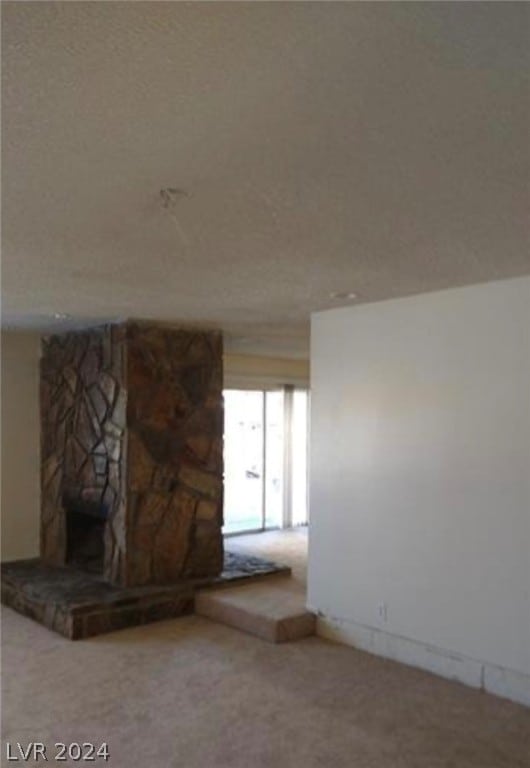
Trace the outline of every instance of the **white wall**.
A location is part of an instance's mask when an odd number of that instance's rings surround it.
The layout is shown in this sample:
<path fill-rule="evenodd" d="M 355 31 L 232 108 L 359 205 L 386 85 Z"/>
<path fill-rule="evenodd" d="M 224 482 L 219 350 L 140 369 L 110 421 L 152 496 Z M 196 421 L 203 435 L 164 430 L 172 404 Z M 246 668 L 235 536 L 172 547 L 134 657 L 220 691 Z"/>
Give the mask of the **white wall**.
<path fill-rule="evenodd" d="M 38 366 L 40 339 L 37 334 L 9 331 L 2 331 L 1 342 L 1 418 L 1 560 L 9 560 L 37 556 L 39 552 L 40 485 L 39 476 L 39 447 Z"/>
<path fill-rule="evenodd" d="M 312 324 L 311 523 L 309 557 L 309 605 L 322 613 L 321 633 L 530 703 L 530 278 L 527 277 L 315 314 Z"/>

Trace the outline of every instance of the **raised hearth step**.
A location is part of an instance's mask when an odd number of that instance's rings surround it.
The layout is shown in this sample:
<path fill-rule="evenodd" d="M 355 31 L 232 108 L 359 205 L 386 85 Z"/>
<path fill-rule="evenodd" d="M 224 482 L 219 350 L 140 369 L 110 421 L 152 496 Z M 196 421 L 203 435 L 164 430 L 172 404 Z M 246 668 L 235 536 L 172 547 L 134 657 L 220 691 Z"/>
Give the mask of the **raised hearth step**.
<path fill-rule="evenodd" d="M 5 563 L 1 565 L 2 582 L 1 596 L 2 602 L 20 613 L 73 640 L 82 639 L 117 630 L 165 619 L 175 618 L 193 612 L 194 592 L 191 584 L 184 582 L 163 586 L 151 586 L 127 588 L 110 585 L 100 577 L 71 568 L 48 565 L 39 559 Z"/>
<path fill-rule="evenodd" d="M 195 592 L 197 588 L 209 585 L 218 589 L 227 584 L 254 583 L 291 574 L 288 567 L 242 553 L 225 552 L 223 572 L 218 576 L 199 580 L 195 579 L 164 585 L 152 585 L 133 587 L 118 587 L 107 582 L 100 576 L 68 566 L 64 567 L 49 565 L 38 558 L 1 564 L 1 602 L 22 614 L 71 639 L 81 639 L 155 621 L 175 618 L 193 612 Z"/>
<path fill-rule="evenodd" d="M 288 578 L 277 578 L 266 583 L 258 583 L 226 588 L 219 590 L 210 588 L 198 591 L 195 601 L 195 612 L 199 615 L 206 617 L 274 643 L 293 641 L 315 634 L 315 615 L 307 610 L 305 604 L 305 593 L 296 582 Z"/>

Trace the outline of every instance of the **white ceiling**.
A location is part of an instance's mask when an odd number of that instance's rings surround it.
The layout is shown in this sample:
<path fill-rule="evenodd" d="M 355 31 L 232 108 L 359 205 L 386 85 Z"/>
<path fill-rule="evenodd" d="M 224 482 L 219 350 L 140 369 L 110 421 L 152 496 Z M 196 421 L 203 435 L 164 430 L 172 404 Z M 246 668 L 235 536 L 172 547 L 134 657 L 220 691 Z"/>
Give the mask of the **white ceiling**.
<path fill-rule="evenodd" d="M 528 3 L 203 3 L 3 2 L 3 316 L 8 325 L 38 328 L 64 325 L 50 319 L 54 312 L 68 313 L 78 323 L 129 316 L 219 326 L 228 332 L 233 349 L 305 355 L 310 312 L 341 303 L 328 298 L 332 291 L 355 291 L 363 302 L 530 272 L 527 215 L 529 166 L 528 121 Z M 161 187 L 183 190 L 168 209 L 162 207 Z"/>

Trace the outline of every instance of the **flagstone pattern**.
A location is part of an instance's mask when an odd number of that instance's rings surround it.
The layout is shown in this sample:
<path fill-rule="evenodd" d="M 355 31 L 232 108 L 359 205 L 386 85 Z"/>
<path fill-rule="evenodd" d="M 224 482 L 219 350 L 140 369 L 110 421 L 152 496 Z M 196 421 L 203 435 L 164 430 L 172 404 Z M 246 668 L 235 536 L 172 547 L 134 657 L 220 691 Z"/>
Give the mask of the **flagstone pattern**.
<path fill-rule="evenodd" d="M 223 450 L 222 337 L 219 332 L 173 329 L 150 324 L 129 322 L 49 337 L 43 341 L 41 363 L 41 555 L 46 562 L 60 566 L 68 562 L 66 514 L 69 507 L 97 512 L 105 516 L 103 577 L 111 583 L 123 586 L 162 584 L 185 578 L 216 576 L 222 569 Z"/>

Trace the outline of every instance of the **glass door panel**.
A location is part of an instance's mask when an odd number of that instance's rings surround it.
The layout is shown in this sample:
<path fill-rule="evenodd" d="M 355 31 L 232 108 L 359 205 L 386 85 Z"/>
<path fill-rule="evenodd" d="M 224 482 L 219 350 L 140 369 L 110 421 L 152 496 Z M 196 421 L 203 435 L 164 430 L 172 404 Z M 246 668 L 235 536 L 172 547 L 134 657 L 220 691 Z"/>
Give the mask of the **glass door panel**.
<path fill-rule="evenodd" d="M 263 529 L 264 465 L 264 392 L 258 391 L 226 390 L 224 394 L 225 416 L 224 451 L 224 533 L 233 533 Z"/>
<path fill-rule="evenodd" d="M 281 527 L 283 522 L 283 476 L 284 454 L 284 398 L 283 391 L 267 391 L 265 395 L 266 399 L 266 431 L 265 452 L 266 460 L 265 483 L 265 527 L 270 528 Z"/>
<path fill-rule="evenodd" d="M 308 422 L 308 396 L 306 390 L 295 390 L 293 394 L 292 425 L 292 481 L 291 488 L 292 522 L 293 526 L 307 524 L 308 520 L 307 511 L 308 507 L 307 500 L 307 468 Z"/>
<path fill-rule="evenodd" d="M 307 479 L 308 391 L 286 387 L 282 390 L 225 390 L 225 423 L 224 452 L 225 470 L 224 533 L 235 533 L 307 524 Z"/>

